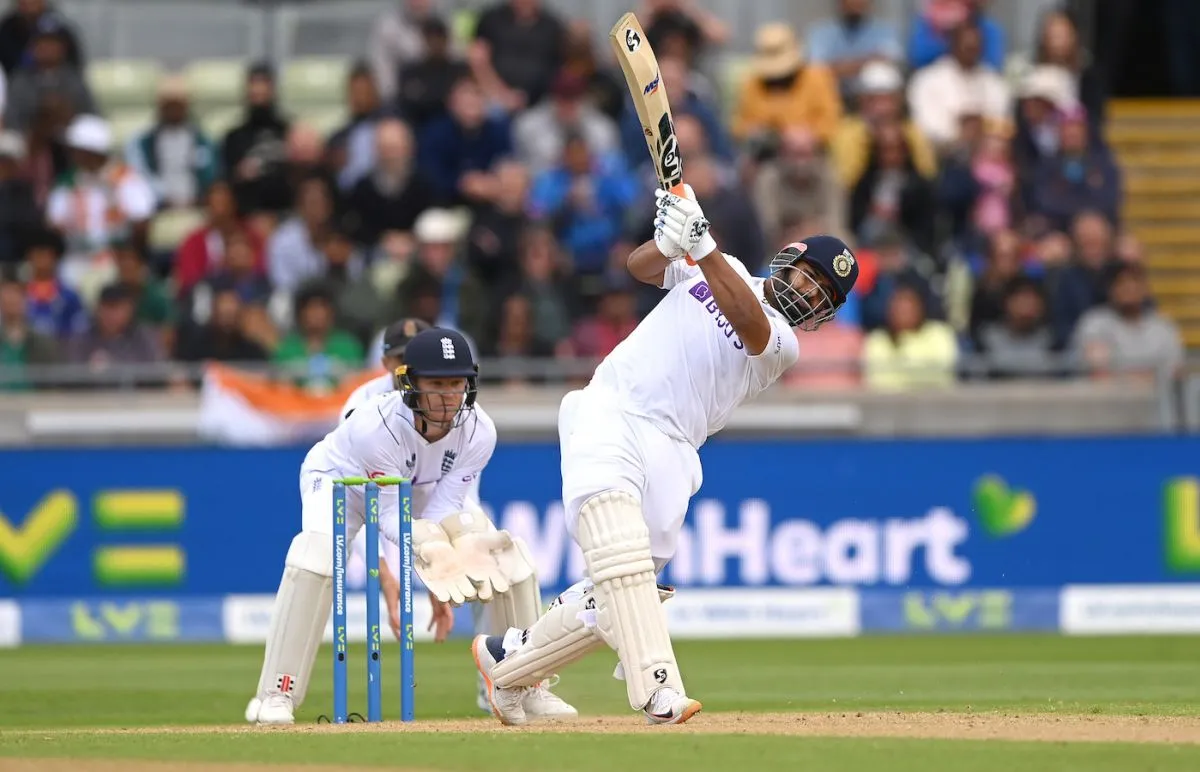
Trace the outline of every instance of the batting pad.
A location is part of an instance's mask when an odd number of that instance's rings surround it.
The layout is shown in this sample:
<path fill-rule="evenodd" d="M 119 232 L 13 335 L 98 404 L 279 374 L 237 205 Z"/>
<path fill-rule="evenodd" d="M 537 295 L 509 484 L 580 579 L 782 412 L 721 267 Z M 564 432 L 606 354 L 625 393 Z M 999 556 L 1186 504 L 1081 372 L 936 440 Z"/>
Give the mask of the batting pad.
<path fill-rule="evenodd" d="M 304 700 L 315 659 L 332 609 L 332 537 L 327 534 L 303 531 L 293 539 L 285 561 L 285 568 L 273 607 L 258 690 L 258 698 L 277 693 L 291 693 L 294 706 L 299 707 Z"/>
<path fill-rule="evenodd" d="M 616 649 L 626 675 L 627 694 L 632 708 L 643 709 L 654 692 L 666 685 L 684 693 L 682 681 L 669 636 L 666 615 L 660 602 L 648 530 L 637 498 L 623 491 L 609 491 L 592 497 L 583 504 L 578 519 L 578 537 L 595 591 L 598 633 Z"/>
<path fill-rule="evenodd" d="M 584 657 L 593 651 L 604 646 L 604 642 L 595 629 L 595 603 L 591 592 L 581 593 L 566 592 L 555 601 L 544 615 L 524 632 L 524 642 L 518 650 L 508 655 L 496 665 L 492 672 L 493 683 L 502 688 L 534 685 L 557 673 L 560 669 Z"/>
<path fill-rule="evenodd" d="M 509 590 L 496 595 L 488 605 L 491 633 L 502 636 L 510 627 L 525 630 L 533 627 L 543 612 L 539 585 L 536 574 L 536 567 L 526 543 L 518 537 L 513 537 L 506 548 L 496 554 L 497 561 L 510 583 Z"/>

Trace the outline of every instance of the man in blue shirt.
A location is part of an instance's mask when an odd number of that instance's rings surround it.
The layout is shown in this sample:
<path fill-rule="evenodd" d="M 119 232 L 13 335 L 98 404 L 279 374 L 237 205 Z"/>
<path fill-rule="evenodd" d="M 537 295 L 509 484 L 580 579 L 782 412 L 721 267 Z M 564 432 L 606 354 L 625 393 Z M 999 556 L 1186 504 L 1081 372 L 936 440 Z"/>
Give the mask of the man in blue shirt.
<path fill-rule="evenodd" d="M 852 95 L 854 85 L 862 68 L 870 61 L 882 59 L 897 62 L 903 58 L 904 52 L 899 36 L 892 25 L 872 16 L 872 0 L 835 0 L 837 14 L 835 18 L 827 19 L 812 25 L 807 42 L 809 61 L 828 65 L 838 78 L 843 100 Z"/>

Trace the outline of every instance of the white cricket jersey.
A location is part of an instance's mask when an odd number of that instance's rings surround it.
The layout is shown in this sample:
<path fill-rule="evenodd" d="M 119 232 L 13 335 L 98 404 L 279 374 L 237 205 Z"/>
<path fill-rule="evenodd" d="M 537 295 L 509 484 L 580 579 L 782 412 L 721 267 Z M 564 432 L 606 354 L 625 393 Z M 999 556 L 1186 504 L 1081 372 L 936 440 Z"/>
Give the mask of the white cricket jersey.
<path fill-rule="evenodd" d="M 412 410 L 404 404 L 402 392 L 393 391 L 361 405 L 343 422 L 310 450 L 302 465 L 302 471 L 316 471 L 338 477 L 363 476 L 397 476 L 412 479 L 413 515 L 438 522 L 449 516 L 462 512 L 477 479 L 494 452 L 497 436 L 493 420 L 477 404 L 461 425 L 436 442 L 427 442 L 414 427 Z M 382 533 L 396 541 L 398 517 L 397 496 L 382 495 L 381 500 L 380 523 Z"/>
<path fill-rule="evenodd" d="M 339 414 L 339 424 L 344 422 L 351 412 L 364 403 L 377 396 L 395 390 L 394 376 L 390 373 L 385 374 L 366 382 L 355 389 L 348 398 L 342 407 Z"/>
<path fill-rule="evenodd" d="M 698 448 L 726 425 L 734 409 L 772 384 L 799 359 L 799 347 L 794 331 L 784 317 L 762 299 L 765 280 L 752 277 L 738 259 L 724 256 L 761 301 L 774 333 L 762 354 L 751 356 L 716 303 L 699 267 L 678 259 L 668 264 L 662 288 L 670 291 L 632 333 L 611 352 L 597 368 L 591 383 L 616 393 L 622 410 L 648 419 L 665 432 Z"/>

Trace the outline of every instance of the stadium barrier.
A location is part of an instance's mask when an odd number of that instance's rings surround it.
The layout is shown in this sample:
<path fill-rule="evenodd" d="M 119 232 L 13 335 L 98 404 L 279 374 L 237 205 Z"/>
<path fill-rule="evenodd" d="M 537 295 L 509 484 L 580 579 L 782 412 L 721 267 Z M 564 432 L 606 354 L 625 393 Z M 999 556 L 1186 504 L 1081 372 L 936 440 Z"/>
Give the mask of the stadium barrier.
<path fill-rule="evenodd" d="M 862 633 L 1039 630 L 1079 634 L 1200 631 L 1200 437 L 1161 436 L 928 440 L 713 441 L 702 450 L 706 480 L 693 502 L 676 556 L 662 578 L 681 588 L 667 608 L 678 634 L 691 637 L 849 635 Z M 297 473 L 306 447 L 244 450 L 189 448 L 28 449 L 0 454 L 0 646 L 35 641 L 200 640 L 255 642 L 262 636 L 288 544 L 299 523 Z M 484 503 L 499 525 L 528 540 L 548 599 L 582 575 L 582 558 L 563 530 L 557 446 L 549 443 L 502 443 L 482 479 Z M 428 608 L 418 602 L 416 627 L 423 632 Z M 471 630 L 465 609 L 456 630 Z"/>

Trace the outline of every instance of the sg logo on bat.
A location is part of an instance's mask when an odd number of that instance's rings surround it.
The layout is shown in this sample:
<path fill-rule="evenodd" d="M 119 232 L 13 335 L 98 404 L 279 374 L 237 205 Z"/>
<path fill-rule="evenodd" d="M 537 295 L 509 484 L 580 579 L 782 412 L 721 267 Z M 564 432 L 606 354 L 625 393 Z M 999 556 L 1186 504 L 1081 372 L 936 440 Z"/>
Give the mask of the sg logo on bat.
<path fill-rule="evenodd" d="M 627 50 L 631 53 L 635 52 L 640 48 L 641 42 L 641 36 L 633 29 L 631 28 L 626 30 L 625 39 L 625 43 Z"/>

